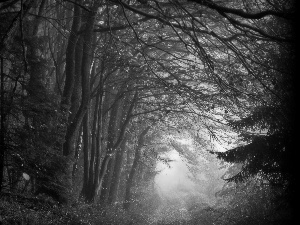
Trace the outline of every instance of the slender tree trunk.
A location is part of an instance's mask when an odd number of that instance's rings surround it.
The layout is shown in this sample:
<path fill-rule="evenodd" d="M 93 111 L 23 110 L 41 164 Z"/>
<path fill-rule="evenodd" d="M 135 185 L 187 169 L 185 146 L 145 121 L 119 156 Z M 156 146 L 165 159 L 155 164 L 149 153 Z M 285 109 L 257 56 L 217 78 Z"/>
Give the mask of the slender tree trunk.
<path fill-rule="evenodd" d="M 83 115 L 82 111 L 81 113 L 78 112 L 80 108 L 80 99 L 82 90 L 81 85 L 81 79 L 82 73 L 81 75 L 82 59 L 83 48 L 82 44 L 83 40 L 80 38 L 77 42 L 75 56 L 75 63 L 76 61 L 75 68 L 75 83 L 71 100 L 71 106 L 70 110 L 71 114 L 68 118 L 68 125 L 65 138 L 65 142 L 63 148 L 63 154 L 66 156 L 70 155 L 72 151 L 72 146 L 68 146 L 70 145 L 74 142 L 76 142 L 78 136 L 77 133 L 78 125 L 80 128 Z"/>
<path fill-rule="evenodd" d="M 111 169 L 111 172 L 110 172 L 108 181 L 109 187 L 106 194 L 105 201 L 110 204 L 116 198 L 118 185 L 119 181 L 120 171 L 121 173 L 121 168 L 122 158 L 121 158 L 125 150 L 125 143 L 123 139 L 121 145 L 124 143 L 124 146 L 120 146 L 116 152 Z M 120 110 L 120 115 L 118 116 L 119 120 L 118 125 L 121 129 L 124 124 L 128 115 L 129 111 L 130 105 L 130 93 L 128 93 L 125 97 L 122 102 L 123 103 L 122 110 Z M 121 135 L 121 131 L 120 133 L 117 135 Z"/>
<path fill-rule="evenodd" d="M 81 77 L 82 57 L 83 51 L 82 46 L 83 48 L 82 40 L 83 42 L 82 38 L 79 38 L 76 45 L 75 56 L 75 82 L 71 99 L 71 105 L 70 110 L 71 114 L 68 119 L 70 122 L 74 119 L 77 112 L 80 106 L 80 101 L 82 89 L 81 91 Z"/>
<path fill-rule="evenodd" d="M 70 124 L 74 119 L 77 113 L 80 106 L 81 90 L 81 74 L 82 54 L 82 38 L 79 38 L 77 41 L 75 53 L 75 82 L 72 95 L 71 100 L 70 114 L 68 118 L 68 124 Z M 75 148 L 74 160 L 72 176 L 72 182 L 74 181 L 76 170 L 77 172 L 77 164 L 79 156 L 79 154 L 80 146 L 79 148 L 80 136 L 81 136 L 80 132 L 83 128 L 79 128 L 79 132 L 75 136 L 74 140 L 77 144 L 73 147 Z M 82 127 L 82 123 L 81 126 L 79 127 Z"/>
<path fill-rule="evenodd" d="M 120 103 L 118 103 L 117 109 L 116 113 L 117 113 L 115 124 L 116 122 L 115 128 L 115 132 L 114 132 L 116 137 L 120 138 L 122 128 L 126 119 L 130 105 L 130 103 L 129 99 L 130 95 L 129 94 L 125 96 L 125 98 L 118 100 L 119 96 L 124 92 L 124 87 L 121 87 L 120 91 L 119 92 L 116 97 L 116 101 L 122 102 L 122 107 L 119 107 Z M 114 171 L 116 158 L 116 154 L 119 144 L 118 145 L 117 140 L 115 137 L 113 151 L 115 152 L 110 161 L 108 165 L 106 174 L 104 178 L 103 185 L 103 189 L 101 199 L 102 203 L 109 203 L 108 201 L 111 185 L 114 181 L 113 175 Z M 116 110 L 116 109 L 113 108 L 112 110 Z M 121 137 L 122 139 L 123 141 L 123 137 Z"/>
<path fill-rule="evenodd" d="M 66 52 L 66 76 L 64 89 L 62 99 L 62 103 L 61 101 L 62 106 L 66 108 L 66 110 L 69 110 L 71 103 L 71 99 L 73 91 L 75 79 L 75 55 L 76 45 L 78 38 L 78 32 L 80 27 L 81 17 L 81 11 L 80 7 L 76 4 L 74 4 L 74 10 L 73 21 L 69 38 L 68 37 L 68 42 Z M 76 3 L 80 4 L 81 0 L 75 0 Z"/>
<path fill-rule="evenodd" d="M 92 202 L 94 196 L 93 192 L 94 188 L 95 168 L 95 161 L 97 149 L 97 141 L 98 129 L 102 129 L 97 125 L 102 125 L 98 123 L 100 106 L 101 102 L 100 101 L 100 91 L 99 91 L 94 102 L 94 109 L 92 125 L 93 124 L 92 130 L 90 135 L 92 139 L 90 147 L 91 151 L 89 160 L 89 164 L 88 177 L 87 186 L 84 193 L 84 197 L 87 202 Z"/>
<path fill-rule="evenodd" d="M 89 151 L 90 147 L 89 128 L 89 112 L 87 111 L 84 117 L 83 122 L 83 144 L 84 162 L 84 168 L 83 183 L 83 187 L 81 193 L 81 194 L 85 199 L 88 188 L 89 178 Z"/>
<path fill-rule="evenodd" d="M 97 6 L 95 4 L 87 16 L 86 27 L 85 31 L 83 35 L 83 43 L 81 73 L 82 94 L 81 103 L 80 107 L 75 116 L 73 120 L 70 124 L 67 129 L 66 135 L 65 142 L 63 146 L 63 154 L 69 157 L 67 172 L 67 186 L 72 187 L 72 173 L 74 157 L 75 144 L 77 139 L 77 135 L 79 131 L 81 123 L 90 103 L 90 79 L 91 53 L 92 49 L 91 49 L 93 37 L 93 29 L 97 10 Z"/>
<path fill-rule="evenodd" d="M 104 179 L 104 177 L 106 173 L 108 164 L 111 159 L 111 155 L 110 154 L 106 154 L 101 164 L 101 166 L 99 174 L 99 187 L 97 191 L 97 195 L 98 193 L 101 197 L 101 193 L 102 183 Z"/>
<path fill-rule="evenodd" d="M 39 53 L 40 49 L 35 45 L 35 41 L 39 38 L 38 32 L 39 26 L 42 20 L 40 16 L 44 13 L 44 10 L 46 1 L 42 0 L 39 7 L 38 11 L 38 15 L 31 23 L 31 29 L 27 35 L 30 39 L 30 43 L 28 46 L 28 53 L 26 57 L 28 62 L 29 68 L 30 78 L 28 84 L 27 90 L 29 94 L 30 99 L 36 103 L 45 101 L 46 96 L 47 92 L 45 85 L 46 75 L 46 65 L 39 62 L 43 60 Z M 23 35 L 23 31 L 22 32 Z"/>
<path fill-rule="evenodd" d="M 107 164 L 105 173 L 104 178 L 102 182 L 102 187 L 100 197 L 101 203 L 105 203 L 107 199 L 109 191 L 109 182 L 110 172 L 112 171 L 113 167 L 113 159 L 115 150 L 114 149 L 114 144 L 116 137 L 117 129 L 118 111 L 120 110 L 119 106 L 120 102 L 118 98 L 119 97 L 119 93 L 118 93 L 115 98 L 116 99 L 111 110 L 110 118 L 109 122 L 108 131 L 108 138 L 107 145 L 106 150 L 107 148 L 107 152 L 106 154 L 110 156 L 110 158 Z"/>
<path fill-rule="evenodd" d="M 95 201 L 95 197 L 96 197 L 101 187 L 100 180 L 100 175 L 101 155 L 104 144 L 103 141 L 103 133 L 106 122 L 106 120 L 107 116 L 103 115 L 104 111 L 103 109 L 106 107 L 107 99 L 107 95 L 103 101 L 103 91 L 101 91 L 99 106 L 98 117 L 98 121 L 97 140 L 97 145 L 95 163 L 95 173 L 93 185 L 90 198 L 93 201 Z M 103 89 L 103 78 L 101 74 L 100 80 L 101 90 Z"/>
<path fill-rule="evenodd" d="M 111 142 L 109 147 L 107 147 L 106 155 L 102 163 L 103 164 L 101 167 L 99 179 L 100 188 L 99 189 L 100 191 L 102 186 L 103 180 L 103 179 L 107 171 L 108 164 L 111 159 L 111 158 L 115 153 L 116 150 L 119 146 L 124 137 L 126 130 L 131 118 L 131 114 L 133 110 L 135 104 L 137 100 L 138 95 L 137 91 L 131 101 L 127 114 L 126 118 L 122 124 L 120 128 L 119 135 L 114 144 L 112 143 Z M 108 139 L 110 136 L 110 132 L 113 130 L 109 129 L 108 130 Z M 101 191 L 100 192 L 100 197 L 101 195 Z M 113 132 L 112 135 L 114 135 Z M 104 196 L 103 194 L 102 197 Z"/>
<path fill-rule="evenodd" d="M 80 143 L 81 141 L 81 136 L 79 133 L 77 140 L 76 148 L 74 157 L 75 159 L 75 161 L 73 165 L 72 180 L 73 181 L 75 180 L 76 174 L 78 170 L 78 161 L 80 157 L 80 151 L 82 150 L 81 147 Z M 82 127 L 81 125 L 80 132 L 80 133 L 84 132 L 82 131 Z"/>
<path fill-rule="evenodd" d="M 144 139 L 150 128 L 150 126 L 147 127 L 147 128 L 143 130 L 143 131 L 139 136 L 138 140 L 138 144 L 135 150 L 135 155 L 133 163 L 126 185 L 125 195 L 124 204 L 124 209 L 127 210 L 130 208 L 131 194 L 131 189 L 133 185 L 134 178 L 138 167 L 141 155 L 141 150 L 144 144 L 145 139 Z"/>
<path fill-rule="evenodd" d="M 99 186 L 99 178 L 100 168 L 100 164 L 101 158 L 100 160 L 102 145 L 102 127 L 103 123 L 102 114 L 102 97 L 101 95 L 100 99 L 98 115 L 98 126 L 96 144 L 95 166 L 94 173 L 95 173 L 93 183 L 91 189 L 91 194 L 90 198 L 93 202 L 95 199 L 96 194 L 97 196 L 97 190 Z"/>
<path fill-rule="evenodd" d="M 111 158 L 108 164 L 105 176 L 104 176 L 102 189 L 100 199 L 102 204 L 106 204 L 108 203 L 108 199 L 110 191 L 112 181 L 114 168 L 115 164 L 116 155 L 114 154 Z"/>
<path fill-rule="evenodd" d="M 122 168 L 124 154 L 126 150 L 126 147 L 127 137 L 125 137 L 120 146 L 120 149 L 117 150 L 114 168 L 111 182 L 112 181 L 109 193 L 108 202 L 110 204 L 114 203 L 117 201 L 118 191 L 120 180 L 120 179 Z"/>

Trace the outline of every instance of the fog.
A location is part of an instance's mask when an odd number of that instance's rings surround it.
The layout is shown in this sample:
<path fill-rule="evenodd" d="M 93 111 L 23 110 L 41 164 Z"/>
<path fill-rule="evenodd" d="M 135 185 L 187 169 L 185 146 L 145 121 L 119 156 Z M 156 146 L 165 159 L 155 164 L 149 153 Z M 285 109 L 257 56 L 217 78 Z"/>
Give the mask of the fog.
<path fill-rule="evenodd" d="M 163 198 L 166 197 L 170 198 L 173 194 L 174 195 L 176 191 L 177 193 L 179 188 L 182 190 L 183 189 L 187 191 L 193 192 L 195 188 L 195 185 L 193 181 L 191 181 L 189 177 L 190 173 L 186 164 L 179 155 L 177 151 L 173 150 L 167 154 L 172 161 L 167 166 L 165 163 L 159 162 L 157 168 L 157 170 L 161 171 L 156 177 L 155 179 L 156 185 L 158 192 Z"/>
<path fill-rule="evenodd" d="M 162 162 L 158 162 L 156 170 L 159 172 L 155 179 L 156 188 L 159 195 L 163 200 L 185 202 L 184 204 L 189 204 L 188 202 L 190 197 L 198 200 L 198 202 L 213 205 L 216 201 L 215 193 L 221 189 L 224 183 L 221 177 L 224 173 L 224 169 L 220 169 L 219 161 L 212 155 L 207 153 L 204 149 L 199 149 L 194 145 L 192 140 L 185 139 L 176 141 L 186 147 L 183 147 L 193 155 L 188 156 L 192 162 L 187 160 L 187 158 L 174 149 L 161 155 L 162 158 L 170 159 L 172 161 L 168 163 Z"/>

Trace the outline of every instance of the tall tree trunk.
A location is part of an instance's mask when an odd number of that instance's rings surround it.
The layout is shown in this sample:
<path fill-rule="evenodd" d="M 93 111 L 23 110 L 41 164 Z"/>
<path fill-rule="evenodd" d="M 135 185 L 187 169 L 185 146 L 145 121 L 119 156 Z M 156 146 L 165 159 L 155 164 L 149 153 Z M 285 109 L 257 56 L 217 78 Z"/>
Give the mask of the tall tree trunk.
<path fill-rule="evenodd" d="M 115 153 L 111 158 L 108 164 L 105 176 L 104 176 L 102 188 L 100 199 L 101 200 L 101 204 L 106 204 L 108 203 L 108 199 L 110 191 L 112 181 L 114 169 L 116 157 Z"/>
<path fill-rule="evenodd" d="M 119 100 L 118 100 L 123 93 L 124 91 L 124 87 L 125 85 L 122 86 L 117 96 L 116 97 L 116 101 L 122 102 L 122 107 L 119 107 L 120 103 L 118 103 L 117 114 L 115 124 L 116 122 L 115 129 L 115 137 L 119 137 L 121 135 L 120 131 L 126 119 L 127 115 L 129 106 L 130 108 L 130 100 L 129 102 L 130 93 L 126 95 L 125 100 L 124 98 Z M 111 185 L 113 181 L 113 175 L 115 166 L 116 154 L 113 154 L 113 155 L 107 167 L 107 171 L 103 181 L 103 190 L 101 194 L 101 199 L 102 203 L 108 203 L 108 201 Z M 118 145 L 115 146 L 115 142 L 113 147 L 115 152 L 117 151 L 118 147 Z M 116 140 L 113 141 L 116 142 L 118 141 Z M 114 110 L 116 109 L 111 109 Z"/>
<path fill-rule="evenodd" d="M 101 94 L 98 114 L 98 125 L 97 144 L 97 148 L 95 162 L 95 173 L 93 187 L 90 198 L 93 202 L 101 189 L 102 181 L 100 172 L 101 173 L 103 162 L 101 166 L 101 159 L 102 153 L 103 155 L 102 149 L 104 149 L 104 141 L 103 143 L 104 138 L 104 134 L 108 126 L 107 127 L 108 119 L 108 114 L 104 112 L 108 111 L 110 99 L 111 96 L 106 94 L 104 98 L 103 97 L 104 92 L 102 91 L 101 90 Z M 103 90 L 103 74 L 101 74 L 100 81 L 101 89 Z"/>
<path fill-rule="evenodd" d="M 122 168 L 124 154 L 126 150 L 127 135 L 122 142 L 119 149 L 117 150 L 114 168 L 111 182 L 112 181 L 109 193 L 108 202 L 110 204 L 114 203 L 117 201 L 118 191 L 120 180 L 120 179 Z"/>
<path fill-rule="evenodd" d="M 106 148 L 107 152 L 106 154 L 110 156 L 108 161 L 107 164 L 105 173 L 104 178 L 102 182 L 102 186 L 101 190 L 100 199 L 102 203 L 105 203 L 107 199 L 109 191 L 109 185 L 110 187 L 109 180 L 111 174 L 110 174 L 113 169 L 114 146 L 115 138 L 116 140 L 117 130 L 118 113 L 120 110 L 120 100 L 118 99 L 120 95 L 121 89 L 116 96 L 111 111 L 108 129 L 108 135 L 107 146 Z"/>
<path fill-rule="evenodd" d="M 94 179 L 91 188 L 89 197 L 91 201 L 94 201 L 97 194 L 97 192 L 99 185 L 99 176 L 100 170 L 101 152 L 103 143 L 102 142 L 102 129 L 103 125 L 102 110 L 102 98 L 103 92 L 101 92 L 98 112 L 98 127 L 96 137 L 96 149 L 95 162 L 94 175 Z M 102 83 L 102 80 L 99 81 Z"/>
<path fill-rule="evenodd" d="M 80 106 L 81 91 L 81 74 L 82 54 L 82 38 L 78 38 L 75 51 L 75 82 L 71 99 L 70 114 L 68 118 L 68 124 L 70 124 L 74 119 L 77 113 Z M 79 157 L 79 153 L 80 149 L 79 145 L 81 133 L 80 132 L 83 129 L 79 127 L 79 131 L 76 135 L 74 139 L 76 143 L 74 147 L 75 147 L 75 151 L 74 158 L 75 161 L 73 165 L 72 179 L 72 183 L 75 177 L 75 174 L 77 170 L 77 164 Z"/>
<path fill-rule="evenodd" d="M 77 4 L 81 4 L 81 0 L 75 0 L 76 4 L 74 2 L 74 12 L 72 25 L 70 35 L 68 39 L 68 42 L 66 52 L 66 67 L 65 65 L 66 76 L 61 105 L 67 110 L 69 110 L 71 103 L 71 99 L 73 91 L 75 80 L 75 55 L 76 45 L 78 38 L 78 32 L 80 27 L 81 19 L 81 9 Z"/>
<path fill-rule="evenodd" d="M 67 167 L 67 186 L 72 187 L 72 174 L 74 157 L 75 145 L 77 139 L 77 135 L 79 131 L 81 123 L 90 103 L 90 79 L 91 53 L 92 49 L 91 49 L 93 37 L 93 30 L 97 9 L 97 5 L 95 4 L 90 11 L 87 16 L 86 27 L 85 31 L 83 35 L 83 43 L 81 73 L 82 95 L 80 108 L 78 110 L 73 120 L 67 128 L 65 142 L 63 146 L 63 154 L 69 158 Z"/>
<path fill-rule="evenodd" d="M 27 35 L 31 38 L 28 47 L 29 51 L 26 57 L 28 62 L 30 78 L 28 84 L 27 90 L 29 94 L 30 99 L 36 103 L 45 101 L 46 95 L 47 93 L 45 85 L 46 75 L 46 64 L 43 58 L 38 51 L 42 50 L 38 48 L 38 46 L 34 43 L 38 40 L 45 42 L 45 41 L 40 39 L 38 33 L 39 26 L 42 20 L 40 16 L 43 14 L 45 6 L 46 1 L 42 0 L 38 11 L 38 15 L 31 23 L 31 29 Z M 22 32 L 23 35 L 23 31 Z"/>
<path fill-rule="evenodd" d="M 69 29 L 65 24 L 62 24 L 62 21 L 66 21 L 63 19 L 66 18 L 66 7 L 59 2 L 57 1 L 51 1 L 50 4 L 55 4 L 55 8 L 56 16 L 57 21 L 51 32 L 56 34 L 56 36 L 52 38 L 55 40 L 55 47 L 53 50 L 53 62 L 55 66 L 55 80 L 56 80 L 54 89 L 56 93 L 59 93 L 62 97 L 63 95 L 63 90 L 62 86 L 64 79 L 65 61 L 64 60 L 66 53 L 66 47 L 68 44 L 68 40 L 65 39 L 62 31 L 58 32 L 56 32 L 58 27 L 59 30 L 61 26 L 67 27 Z"/>
<path fill-rule="evenodd" d="M 77 112 L 80 106 L 80 101 L 82 89 L 81 88 L 81 74 L 82 60 L 83 48 L 82 50 L 83 45 L 83 41 L 82 38 L 79 38 L 76 45 L 75 54 L 75 82 L 71 99 L 71 105 L 70 110 L 71 114 L 68 119 L 70 122 L 74 119 Z"/>
<path fill-rule="evenodd" d="M 89 136 L 91 136 L 91 143 L 89 148 L 88 151 L 91 150 L 90 153 L 89 161 L 85 161 L 83 165 L 89 165 L 88 171 L 88 177 L 87 175 L 88 180 L 86 180 L 86 187 L 85 185 L 82 192 L 84 199 L 88 202 L 92 202 L 94 194 L 93 193 L 94 188 L 95 168 L 95 162 L 97 151 L 97 135 L 100 135 L 99 134 L 98 130 L 102 128 L 98 126 L 102 124 L 98 122 L 99 116 L 99 110 L 101 110 L 100 106 L 102 102 L 100 100 L 101 96 L 100 95 L 100 91 L 99 91 L 94 102 L 93 116 L 93 120 L 92 122 L 93 126 L 91 132 L 89 132 Z"/>
<path fill-rule="evenodd" d="M 124 143 L 124 146 L 120 147 L 117 151 L 112 164 L 111 166 L 111 170 L 109 175 L 108 182 L 107 180 L 109 186 L 108 187 L 105 198 L 105 202 L 109 203 L 109 204 L 113 202 L 112 198 L 116 199 L 115 198 L 117 194 L 117 190 L 118 186 L 119 178 L 118 176 L 120 176 L 121 168 L 122 158 L 121 158 L 124 152 L 125 148 L 125 143 L 123 139 L 121 144 Z M 130 104 L 130 93 L 127 93 L 123 101 L 121 102 L 123 103 L 122 110 L 120 110 L 120 115 L 118 116 L 119 120 L 118 125 L 121 129 L 127 117 L 129 112 Z"/>
<path fill-rule="evenodd" d="M 131 189 L 133 185 L 134 178 L 138 167 L 141 155 L 141 150 L 143 146 L 145 141 L 145 137 L 148 132 L 150 128 L 150 126 L 147 127 L 147 128 L 143 130 L 138 139 L 138 144 L 135 150 L 135 154 L 133 164 L 127 181 L 126 186 L 124 203 L 123 205 L 125 210 L 127 210 L 130 208 L 131 198 Z"/>
<path fill-rule="evenodd" d="M 88 109 L 83 120 L 83 144 L 84 162 L 84 168 L 83 183 L 83 187 L 81 193 L 81 194 L 84 198 L 86 194 L 88 189 L 89 179 L 89 166 L 90 166 L 89 162 L 89 158 L 90 140 L 89 136 L 90 131 L 89 126 L 89 114 Z"/>
<path fill-rule="evenodd" d="M 81 136 L 80 134 L 83 133 L 82 129 L 82 125 L 80 129 L 80 133 L 78 136 L 77 141 L 75 152 L 74 158 L 75 158 L 73 166 L 72 179 L 73 182 L 75 180 L 78 169 L 78 162 L 80 158 L 80 153 L 82 149 L 81 148 L 80 141 L 81 143 Z"/>
<path fill-rule="evenodd" d="M 111 158 L 115 153 L 116 150 L 119 146 L 124 137 L 126 130 L 127 127 L 131 119 L 132 115 L 131 115 L 135 104 L 137 100 L 138 95 L 137 91 L 131 101 L 127 114 L 126 118 L 120 127 L 119 135 L 117 138 L 115 143 L 109 148 L 107 148 L 106 155 L 103 160 L 100 172 L 99 178 L 99 182 L 100 186 L 99 190 L 101 190 L 102 185 L 104 177 L 107 171 L 108 164 L 111 159 Z M 108 136 L 109 137 L 110 137 L 109 133 Z M 100 191 L 100 195 L 101 197 L 101 193 Z"/>

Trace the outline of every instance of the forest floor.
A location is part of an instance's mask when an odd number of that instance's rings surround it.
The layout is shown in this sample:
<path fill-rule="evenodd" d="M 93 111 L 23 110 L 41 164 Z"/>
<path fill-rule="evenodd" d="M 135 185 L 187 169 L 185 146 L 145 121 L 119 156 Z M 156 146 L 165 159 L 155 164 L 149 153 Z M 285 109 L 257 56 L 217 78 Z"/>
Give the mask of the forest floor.
<path fill-rule="evenodd" d="M 159 207 L 152 216 L 140 215 L 133 212 L 127 212 L 121 208 L 111 207 L 105 207 L 105 208 L 95 205 L 81 204 L 68 206 L 58 205 L 50 199 L 42 197 L 33 197 L 16 194 L 1 193 L 0 198 L 0 224 L 3 225 L 17 224 L 40 225 L 93 225 L 105 224 L 110 225 L 167 225 L 173 224 L 174 225 L 179 224 L 183 225 L 188 224 L 190 216 L 186 210 L 179 210 L 170 212 L 164 211 L 164 207 Z"/>

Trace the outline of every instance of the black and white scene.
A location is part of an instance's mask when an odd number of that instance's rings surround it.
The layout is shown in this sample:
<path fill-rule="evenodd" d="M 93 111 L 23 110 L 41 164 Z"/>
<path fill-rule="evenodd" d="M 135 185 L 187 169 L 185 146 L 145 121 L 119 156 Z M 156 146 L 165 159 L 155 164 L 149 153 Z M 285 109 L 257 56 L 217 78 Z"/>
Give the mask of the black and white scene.
<path fill-rule="evenodd" d="M 297 8 L 294 0 L 0 0 L 0 225 L 295 225 L 297 198 L 298 155 L 296 115 L 297 71 Z"/>

